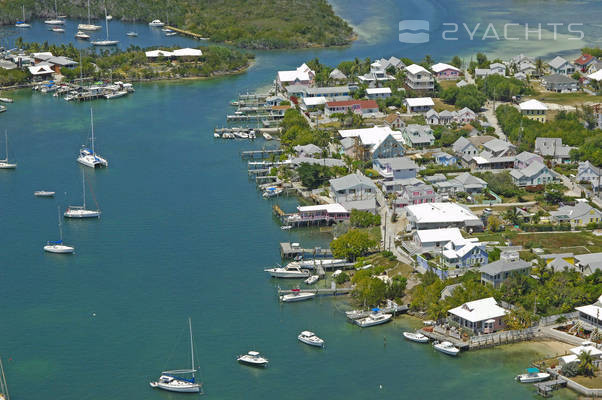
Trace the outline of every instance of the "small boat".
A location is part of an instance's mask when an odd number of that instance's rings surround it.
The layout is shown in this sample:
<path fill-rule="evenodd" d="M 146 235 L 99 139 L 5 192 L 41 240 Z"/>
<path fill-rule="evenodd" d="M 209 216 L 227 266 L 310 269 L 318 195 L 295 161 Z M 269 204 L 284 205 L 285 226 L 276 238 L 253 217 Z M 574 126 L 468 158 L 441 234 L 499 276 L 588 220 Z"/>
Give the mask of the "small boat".
<path fill-rule="evenodd" d="M 433 347 L 438 351 L 448 355 L 455 356 L 461 351 L 450 342 L 448 341 L 438 342 L 440 341 L 436 341 L 434 342 L 433 343 Z"/>
<path fill-rule="evenodd" d="M 319 347 L 323 347 L 324 345 L 324 340 L 315 335 L 313 332 L 307 331 L 302 331 L 298 336 L 298 340 L 302 342 L 311 346 Z"/>
<path fill-rule="evenodd" d="M 304 282 L 309 285 L 316 283 L 319 279 L 319 275 L 311 275 L 311 276 L 307 278 Z"/>
<path fill-rule="evenodd" d="M 64 218 L 74 218 L 78 219 L 91 218 L 100 218 L 101 212 L 99 209 L 95 210 L 90 210 L 86 209 L 85 183 L 84 172 L 82 169 L 82 176 L 83 198 L 83 206 L 68 206 L 68 207 L 64 214 Z"/>
<path fill-rule="evenodd" d="M 173 30 L 168 28 L 164 28 L 162 29 L 161 30 L 161 31 L 166 33 L 173 32 Z"/>
<path fill-rule="evenodd" d="M 52 27 L 51 30 L 53 32 L 60 33 L 64 33 L 65 31 L 65 29 L 60 27 Z"/>
<path fill-rule="evenodd" d="M 60 206 L 57 206 L 58 216 L 58 223 L 60 240 L 56 241 L 48 241 L 46 245 L 43 247 L 44 251 L 51 253 L 60 254 L 70 254 L 74 253 L 74 247 L 64 244 L 63 241 L 61 221 L 60 214 Z"/>
<path fill-rule="evenodd" d="M 5 106 L 1 105 L 0 106 L 0 113 L 5 112 L 7 109 Z"/>
<path fill-rule="evenodd" d="M 104 18 L 109 21 L 113 19 L 112 15 L 108 15 Z"/>
<path fill-rule="evenodd" d="M 95 139 L 94 134 L 93 115 L 93 111 L 91 107 L 90 111 L 91 121 L 91 136 L 90 141 L 91 145 L 91 149 L 84 146 L 80 149 L 79 155 L 77 158 L 77 162 L 88 167 L 95 168 L 104 167 L 108 167 L 108 161 L 95 152 Z"/>
<path fill-rule="evenodd" d="M 543 381 L 549 379 L 551 375 L 545 372 L 540 372 L 539 368 L 526 368 L 527 373 L 518 375 L 514 378 L 519 382 L 522 383 L 533 383 Z"/>
<path fill-rule="evenodd" d="M 218 133 L 216 132 L 213 134 L 214 138 L 219 138 L 222 136 Z"/>
<path fill-rule="evenodd" d="M 256 132 L 253 130 L 251 130 L 248 135 L 249 139 L 256 139 L 257 135 L 256 137 Z"/>
<path fill-rule="evenodd" d="M 121 91 L 117 91 L 110 93 L 104 94 L 104 97 L 107 99 L 114 99 L 118 98 L 123 97 L 129 94 L 130 93 L 126 90 L 119 90 Z"/>
<path fill-rule="evenodd" d="M 127 32 L 126 35 L 130 37 L 137 37 L 138 35 L 138 33 L 136 32 Z"/>
<path fill-rule="evenodd" d="M 283 225 L 285 226 L 281 226 L 281 230 L 289 230 L 293 228 L 291 225 Z"/>
<path fill-rule="evenodd" d="M 35 197 L 42 197 L 49 198 L 54 197 L 55 193 L 54 191 L 47 191 L 42 190 L 38 191 L 35 191 L 34 194 Z"/>
<path fill-rule="evenodd" d="M 277 267 L 264 269 L 264 271 L 269 273 L 272 277 L 277 278 L 306 278 L 310 276 L 310 272 L 307 270 L 302 270 L 298 267 L 290 267 Z"/>
<path fill-rule="evenodd" d="M 0 169 L 16 169 L 17 165 L 16 163 L 9 163 L 8 158 L 8 139 L 7 132 L 5 129 L 5 159 L 0 159 Z"/>
<path fill-rule="evenodd" d="M 13 103 L 13 99 L 9 98 L 0 97 L 0 102 L 9 103 Z"/>
<path fill-rule="evenodd" d="M 308 300 L 313 299 L 316 295 L 315 293 L 311 292 L 301 292 L 300 289 L 292 289 L 293 293 L 280 296 L 280 301 L 285 302 L 295 302 Z"/>
<path fill-rule="evenodd" d="M 429 338 L 424 335 L 420 333 L 407 332 L 403 332 L 403 336 L 407 339 L 418 343 L 428 343 L 429 339 Z"/>
<path fill-rule="evenodd" d="M 169 37 L 176 36 L 177 34 L 177 32 L 169 32 L 164 34 L 166 35 L 164 36 Z"/>
<path fill-rule="evenodd" d="M 48 20 L 45 20 L 44 23 L 50 25 L 62 25 L 66 22 L 65 21 L 57 19 L 52 19 Z"/>
<path fill-rule="evenodd" d="M 75 36 L 76 39 L 85 40 L 89 40 L 91 36 L 85 33 L 86 32 L 78 31 Z"/>
<path fill-rule="evenodd" d="M 270 134 L 266 133 L 264 133 L 262 134 L 265 140 L 269 140 L 268 141 L 273 139 L 273 138 Z"/>
<path fill-rule="evenodd" d="M 257 367 L 268 367 L 269 360 L 261 356 L 259 352 L 255 351 L 249 351 L 246 355 L 238 355 L 237 360 L 239 363 Z"/>
<path fill-rule="evenodd" d="M 262 195 L 264 198 L 268 198 L 275 197 L 283 193 L 284 189 L 279 187 L 268 187 L 264 192 Z"/>
<path fill-rule="evenodd" d="M 158 19 L 154 19 L 156 20 L 151 21 L 148 25 L 152 27 L 162 27 L 166 24 L 162 22 Z"/>
<path fill-rule="evenodd" d="M 178 370 L 162 371 L 159 379 L 154 382 L 150 382 L 151 387 L 173 392 L 194 393 L 201 393 L 202 383 L 195 382 L 195 372 L 196 372 L 194 360 L 194 352 L 191 321 L 189 317 L 190 346 L 191 350 L 191 369 L 187 370 Z M 179 377 L 183 374 L 191 374 L 191 378 Z"/>
<path fill-rule="evenodd" d="M 30 28 L 31 26 L 31 25 L 25 22 L 25 8 L 23 4 L 22 6 L 22 21 L 17 21 L 15 25 L 16 27 L 21 28 Z"/>
<path fill-rule="evenodd" d="M 383 313 L 376 307 L 371 314 L 366 317 L 358 319 L 354 321 L 357 325 L 363 328 L 368 327 L 379 325 L 389 322 L 392 318 L 392 314 L 387 314 Z"/>

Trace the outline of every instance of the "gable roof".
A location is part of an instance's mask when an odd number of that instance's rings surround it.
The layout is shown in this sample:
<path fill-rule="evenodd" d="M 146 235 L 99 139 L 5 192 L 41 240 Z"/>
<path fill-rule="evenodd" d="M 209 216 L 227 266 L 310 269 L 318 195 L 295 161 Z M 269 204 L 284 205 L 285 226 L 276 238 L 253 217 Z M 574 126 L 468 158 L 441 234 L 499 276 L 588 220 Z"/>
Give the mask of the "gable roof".
<path fill-rule="evenodd" d="M 499 152 L 514 147 L 512 143 L 498 139 L 494 139 L 483 143 L 483 147 L 493 152 Z"/>
<path fill-rule="evenodd" d="M 368 186 L 372 188 L 376 188 L 376 185 L 369 178 L 365 176 L 360 174 L 354 173 L 343 177 L 332 179 L 329 181 L 334 190 L 337 191 L 342 190 L 359 185 L 364 185 Z"/>
<path fill-rule="evenodd" d="M 444 63 L 438 63 L 431 66 L 431 70 L 437 73 L 447 70 L 452 70 L 458 72 L 461 70 L 451 65 Z"/>
<path fill-rule="evenodd" d="M 412 74 L 415 75 L 419 73 L 425 73 L 430 75 L 430 72 L 425 69 L 425 68 L 421 66 L 416 64 L 412 64 L 412 65 L 406 67 L 405 69 Z"/>
<path fill-rule="evenodd" d="M 516 261 L 503 260 L 499 260 L 480 267 L 480 272 L 485 273 L 489 275 L 496 275 L 502 272 L 509 272 L 522 269 L 530 268 L 532 264 L 520 259 Z"/>
<path fill-rule="evenodd" d="M 330 78 L 333 79 L 338 80 L 342 80 L 347 79 L 347 76 L 343 73 L 337 68 L 335 68 L 329 75 Z"/>
<path fill-rule="evenodd" d="M 431 97 L 420 97 L 418 98 L 407 98 L 404 100 L 408 105 L 409 107 L 432 106 L 434 106 L 434 103 Z"/>
<path fill-rule="evenodd" d="M 376 161 L 383 166 L 388 165 L 392 169 L 396 170 L 409 169 L 418 169 L 418 165 L 412 160 L 406 157 L 394 157 L 390 158 L 380 158 Z"/>
<path fill-rule="evenodd" d="M 552 75 L 547 75 L 542 78 L 543 79 L 545 83 L 556 84 L 575 84 L 578 82 L 577 81 L 569 76 L 562 74 L 550 74 Z"/>
<path fill-rule="evenodd" d="M 548 63 L 550 67 L 551 67 L 554 69 L 558 69 L 568 63 L 569 62 L 565 59 L 559 56 L 558 56 Z"/>
<path fill-rule="evenodd" d="M 542 111 L 540 110 L 546 111 L 548 108 L 545 104 L 537 100 L 533 99 L 526 101 L 519 104 L 520 111 L 521 110 L 537 110 Z"/>
<path fill-rule="evenodd" d="M 485 320 L 498 318 L 506 314 L 507 310 L 499 306 L 493 297 L 490 297 L 465 303 L 448 311 L 449 313 L 471 322 L 485 321 Z"/>
<path fill-rule="evenodd" d="M 462 136 L 463 137 L 458 138 L 454 143 L 452 147 L 454 152 L 460 152 L 465 149 L 469 145 L 474 147 L 474 145 L 466 138 Z"/>
<path fill-rule="evenodd" d="M 592 55 L 588 54 L 582 54 L 581 56 L 574 61 L 574 63 L 581 66 L 585 66 L 586 65 L 594 60 L 594 58 Z"/>

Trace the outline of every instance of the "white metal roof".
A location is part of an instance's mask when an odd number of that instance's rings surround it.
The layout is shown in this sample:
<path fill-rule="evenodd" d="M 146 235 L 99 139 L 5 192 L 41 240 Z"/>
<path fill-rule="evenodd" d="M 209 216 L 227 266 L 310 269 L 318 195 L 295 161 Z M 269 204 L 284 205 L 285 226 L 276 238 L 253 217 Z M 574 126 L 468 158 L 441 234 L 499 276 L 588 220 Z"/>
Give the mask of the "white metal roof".
<path fill-rule="evenodd" d="M 417 230 L 416 233 L 421 243 L 427 243 L 460 240 L 464 238 L 458 228 L 443 228 L 440 229 Z"/>
<path fill-rule="evenodd" d="M 587 76 L 590 79 L 598 81 L 602 81 L 602 69 L 600 70 L 599 70 L 594 73 Z"/>
<path fill-rule="evenodd" d="M 28 68 L 29 72 L 33 75 L 42 75 L 54 72 L 50 66 L 46 65 L 37 65 L 35 66 L 29 66 Z"/>
<path fill-rule="evenodd" d="M 321 211 L 325 211 L 329 213 L 344 213 L 348 212 L 342 205 L 338 203 L 328 204 L 309 206 L 301 206 L 297 207 L 298 211 L 303 212 Z"/>
<path fill-rule="evenodd" d="M 449 310 L 449 313 L 471 322 L 475 322 L 484 321 L 504 316 L 508 311 L 497 305 L 496 300 L 492 297 L 488 298 L 486 298 L 465 303 L 458 307 Z"/>
<path fill-rule="evenodd" d="M 434 106 L 434 103 L 431 97 L 422 97 L 420 98 L 406 98 L 405 101 L 410 107 L 429 106 Z"/>
<path fill-rule="evenodd" d="M 149 51 L 146 51 L 145 54 L 147 58 L 154 58 L 162 56 L 165 57 L 169 57 L 173 56 L 173 53 L 168 51 L 162 50 L 153 50 Z"/>
<path fill-rule="evenodd" d="M 471 220 L 478 220 L 478 217 L 469 210 L 455 203 L 422 203 L 424 204 L 410 205 L 405 208 L 409 214 L 413 215 L 417 223 L 442 223 L 463 222 Z"/>
<path fill-rule="evenodd" d="M 321 105 L 326 103 L 327 98 L 322 96 L 319 96 L 315 97 L 304 97 L 303 99 L 303 103 L 308 106 L 312 106 Z"/>
<path fill-rule="evenodd" d="M 444 63 L 436 63 L 438 64 L 434 64 L 431 68 L 435 73 L 438 73 L 445 70 L 449 69 L 459 72 L 461 71 L 457 68 L 451 65 Z"/>
<path fill-rule="evenodd" d="M 580 346 L 573 348 L 569 350 L 573 354 L 578 356 L 583 352 L 589 353 L 590 355 L 595 357 L 598 356 L 602 355 L 602 351 L 591 345 L 587 345 L 589 346 Z"/>
<path fill-rule="evenodd" d="M 541 110 L 545 111 L 549 108 L 543 103 L 537 100 L 533 99 L 532 99 L 519 104 L 519 106 L 521 110 Z"/>
<path fill-rule="evenodd" d="M 391 89 L 388 87 L 384 87 L 386 88 L 370 88 L 366 89 L 366 92 L 368 95 L 373 94 L 391 94 Z"/>
<path fill-rule="evenodd" d="M 412 74 L 425 73 L 430 74 L 425 68 L 421 66 L 416 64 L 412 64 L 412 65 L 406 67 L 406 70 Z"/>
<path fill-rule="evenodd" d="M 173 55 L 177 57 L 198 57 L 203 55 L 202 50 L 198 49 L 190 48 L 180 48 L 182 49 L 177 49 L 173 51 Z"/>

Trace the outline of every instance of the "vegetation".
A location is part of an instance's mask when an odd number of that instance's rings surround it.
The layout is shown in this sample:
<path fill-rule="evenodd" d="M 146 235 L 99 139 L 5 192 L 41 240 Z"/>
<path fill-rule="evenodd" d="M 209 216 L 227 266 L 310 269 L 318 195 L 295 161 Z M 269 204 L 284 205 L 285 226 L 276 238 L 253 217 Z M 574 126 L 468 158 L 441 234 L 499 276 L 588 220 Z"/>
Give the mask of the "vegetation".
<path fill-rule="evenodd" d="M 478 85 L 479 89 L 490 99 L 500 101 L 512 101 L 513 96 L 534 94 L 533 90 L 525 82 L 512 77 L 505 77 L 497 74 L 493 74 L 479 80 Z"/>
<path fill-rule="evenodd" d="M 372 226 L 380 226 L 381 220 L 381 216 L 378 214 L 374 214 L 370 212 L 353 209 L 351 212 L 350 220 L 351 226 L 356 227 L 360 227 L 360 228 Z"/>
<path fill-rule="evenodd" d="M 499 195 L 506 197 L 511 197 L 519 195 L 524 192 L 514 184 L 509 172 L 505 171 L 500 173 L 493 173 L 488 171 L 483 173 L 475 173 L 475 175 L 486 181 L 490 190 Z"/>
<path fill-rule="evenodd" d="M 365 255 L 373 248 L 377 245 L 377 242 L 371 238 L 369 233 L 367 232 L 356 229 L 351 229 L 346 233 L 335 239 L 330 243 L 330 247 L 335 258 L 345 258 L 353 261 L 358 257 Z"/>
<path fill-rule="evenodd" d="M 301 163 L 297 170 L 300 179 L 302 184 L 309 189 L 314 189 L 318 188 L 327 182 L 336 175 L 331 167 L 326 166 L 317 164 Z"/>
<path fill-rule="evenodd" d="M 312 129 L 307 121 L 300 111 L 295 108 L 291 108 L 285 112 L 285 115 L 280 125 L 282 133 L 281 138 L 281 143 L 285 146 L 291 147 L 298 145 L 304 145 L 312 143 L 320 147 L 324 147 L 328 145 L 330 139 L 330 135 L 327 131 L 315 129 Z"/>
<path fill-rule="evenodd" d="M 227 42 L 243 48 L 266 49 L 336 46 L 349 44 L 353 38 L 353 29 L 341 18 L 336 15 L 327 0 L 233 0 L 225 1 L 203 0 L 171 0 L 167 2 L 146 0 L 91 0 L 91 10 L 95 19 L 103 18 L 105 3 L 109 13 L 116 19 L 147 22 L 159 18 L 174 26 L 211 38 L 215 42 Z M 54 1 L 23 0 L 18 2 L 12 1 L 0 1 L 0 24 L 11 24 L 22 18 L 21 5 L 24 3 L 27 14 L 26 19 L 55 16 Z M 58 0 L 58 12 L 72 18 L 87 18 L 87 2 L 80 0 Z"/>
<path fill-rule="evenodd" d="M 460 108 L 468 107 L 475 112 L 479 112 L 485 103 L 486 99 L 485 95 L 474 85 L 467 85 L 460 88 L 453 86 L 441 92 L 440 96 L 446 103 L 453 104 L 457 107 Z"/>
<path fill-rule="evenodd" d="M 386 283 L 382 280 L 376 277 L 378 274 L 383 273 L 382 268 L 375 267 L 369 269 L 356 271 L 351 281 L 355 286 L 352 295 L 358 304 L 364 304 L 368 306 L 377 306 L 387 299 L 399 299 L 403 297 L 407 284 L 407 278 L 397 275 L 392 277 L 390 283 Z"/>

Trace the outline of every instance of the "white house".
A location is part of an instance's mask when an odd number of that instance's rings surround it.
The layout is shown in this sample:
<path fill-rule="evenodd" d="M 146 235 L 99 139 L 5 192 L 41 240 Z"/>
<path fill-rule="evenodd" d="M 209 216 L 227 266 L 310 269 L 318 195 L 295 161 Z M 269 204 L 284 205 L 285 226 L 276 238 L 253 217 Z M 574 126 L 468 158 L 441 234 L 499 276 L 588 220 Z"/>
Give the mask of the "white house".
<path fill-rule="evenodd" d="M 434 79 L 431 73 L 421 66 L 416 64 L 409 65 L 405 68 L 406 74 L 406 86 L 410 89 L 418 91 L 430 91 L 434 89 Z"/>
<path fill-rule="evenodd" d="M 490 297 L 465 303 L 448 311 L 448 318 L 461 326 L 471 330 L 476 333 L 489 334 L 504 328 L 503 318 L 508 311 L 498 305 L 494 297 Z"/>
<path fill-rule="evenodd" d="M 546 115 L 548 108 L 547 106 L 538 100 L 532 99 L 519 104 L 519 108 L 522 115 L 526 117 L 543 123 L 546 121 Z"/>
<path fill-rule="evenodd" d="M 463 227 L 469 230 L 483 230 L 483 222 L 467 208 L 461 205 L 454 203 L 426 203 L 424 204 L 410 205 L 405 208 L 409 224 L 417 229 L 434 229 L 450 227 Z"/>
<path fill-rule="evenodd" d="M 312 85 L 315 75 L 315 71 L 311 70 L 306 64 L 303 64 L 295 70 L 285 71 L 278 71 L 276 81 L 278 85 L 282 88 L 287 85 Z"/>
<path fill-rule="evenodd" d="M 366 94 L 369 99 L 379 99 L 391 97 L 392 93 L 390 88 L 388 87 L 384 87 L 386 88 L 370 88 L 366 89 Z"/>
<path fill-rule="evenodd" d="M 421 97 L 419 98 L 408 98 L 404 99 L 404 104 L 406 107 L 408 113 L 424 113 L 430 111 L 434 107 L 434 103 L 431 97 Z"/>

